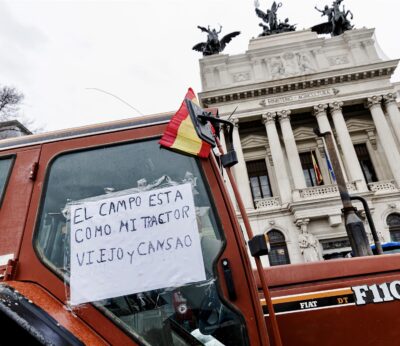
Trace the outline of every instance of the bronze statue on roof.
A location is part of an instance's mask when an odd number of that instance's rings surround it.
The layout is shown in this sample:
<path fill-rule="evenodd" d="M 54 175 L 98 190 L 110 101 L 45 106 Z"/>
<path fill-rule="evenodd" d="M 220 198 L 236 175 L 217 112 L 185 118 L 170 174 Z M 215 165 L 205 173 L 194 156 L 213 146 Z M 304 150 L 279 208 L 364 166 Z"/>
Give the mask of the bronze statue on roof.
<path fill-rule="evenodd" d="M 254 3 L 255 7 L 255 11 L 258 17 L 259 17 L 265 22 L 258 25 L 263 28 L 263 32 L 258 36 L 266 36 L 279 33 L 291 31 L 296 31 L 295 25 L 289 24 L 289 20 L 287 17 L 284 22 L 278 21 L 277 14 L 278 9 L 283 5 L 280 1 L 278 4 L 274 1 L 270 9 L 265 12 L 259 9 L 259 1 L 255 0 Z"/>
<path fill-rule="evenodd" d="M 330 34 L 333 36 L 337 36 L 348 30 L 351 30 L 353 27 L 347 17 L 350 13 L 350 19 L 353 19 L 353 15 L 350 10 L 346 11 L 343 4 L 343 10 L 340 10 L 340 5 L 344 0 L 335 0 L 332 4 L 332 8 L 326 5 L 323 10 L 318 9 L 315 5 L 316 10 L 322 13 L 321 17 L 322 16 L 328 16 L 328 21 L 324 23 L 319 24 L 312 27 L 311 30 L 320 34 Z"/>
<path fill-rule="evenodd" d="M 203 53 L 203 56 L 207 56 L 217 54 L 223 51 L 228 43 L 232 40 L 232 38 L 240 34 L 240 31 L 235 31 L 226 35 L 220 40 L 218 35 L 222 32 L 222 27 L 221 25 L 219 31 L 216 31 L 216 29 L 210 29 L 210 26 L 207 28 L 199 26 L 198 27 L 200 30 L 207 33 L 207 41 L 196 44 L 192 49 Z"/>

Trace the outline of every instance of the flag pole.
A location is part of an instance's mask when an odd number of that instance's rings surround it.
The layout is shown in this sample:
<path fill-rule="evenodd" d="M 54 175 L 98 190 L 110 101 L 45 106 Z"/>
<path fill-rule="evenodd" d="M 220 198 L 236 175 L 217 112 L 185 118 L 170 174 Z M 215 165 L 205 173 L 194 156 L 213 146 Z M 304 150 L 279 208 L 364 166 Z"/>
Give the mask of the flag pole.
<path fill-rule="evenodd" d="M 314 153 L 311 149 L 310 151 L 311 159 L 312 160 L 313 168 L 315 175 L 315 179 L 318 186 L 322 184 L 323 183 L 323 179 L 320 168 L 319 169 L 318 163 L 315 158 Z"/>
<path fill-rule="evenodd" d="M 336 177 L 333 170 L 332 164 L 330 159 L 329 154 L 326 150 L 327 145 L 324 137 L 320 137 L 322 138 L 324 154 L 325 154 L 326 162 L 328 168 L 330 180 L 332 184 L 335 184 L 336 182 Z"/>

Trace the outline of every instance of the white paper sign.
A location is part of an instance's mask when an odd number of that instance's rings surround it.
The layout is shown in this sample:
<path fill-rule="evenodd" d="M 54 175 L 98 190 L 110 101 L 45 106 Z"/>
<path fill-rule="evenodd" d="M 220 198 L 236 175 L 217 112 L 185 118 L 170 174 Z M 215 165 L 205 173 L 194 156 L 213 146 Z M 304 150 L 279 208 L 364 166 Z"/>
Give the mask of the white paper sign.
<path fill-rule="evenodd" d="M 181 286 L 188 283 L 201 281 L 206 279 L 191 185 L 189 183 L 181 185 L 94 201 L 88 201 L 71 206 L 71 250 L 70 301 L 72 305 L 167 287 Z"/>

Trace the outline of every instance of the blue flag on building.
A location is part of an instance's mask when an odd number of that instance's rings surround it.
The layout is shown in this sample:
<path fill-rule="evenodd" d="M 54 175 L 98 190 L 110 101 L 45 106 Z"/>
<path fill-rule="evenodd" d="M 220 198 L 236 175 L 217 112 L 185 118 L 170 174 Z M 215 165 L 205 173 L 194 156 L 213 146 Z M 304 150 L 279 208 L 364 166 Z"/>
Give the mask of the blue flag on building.
<path fill-rule="evenodd" d="M 326 160 L 328 169 L 329 172 L 333 183 L 336 183 L 336 177 L 330 161 L 329 156 L 325 149 L 324 148 L 325 156 Z"/>

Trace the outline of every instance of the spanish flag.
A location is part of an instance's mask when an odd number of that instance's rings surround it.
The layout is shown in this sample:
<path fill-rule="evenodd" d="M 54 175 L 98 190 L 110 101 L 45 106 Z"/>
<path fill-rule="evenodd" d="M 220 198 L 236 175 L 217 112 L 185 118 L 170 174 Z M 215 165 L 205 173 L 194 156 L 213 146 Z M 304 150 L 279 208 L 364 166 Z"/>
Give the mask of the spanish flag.
<path fill-rule="evenodd" d="M 179 109 L 171 119 L 159 143 L 162 146 L 204 158 L 208 158 L 211 148 L 211 146 L 200 138 L 197 133 L 184 99 Z M 185 98 L 199 105 L 198 101 L 192 89 L 189 88 Z"/>
<path fill-rule="evenodd" d="M 316 181 L 317 185 L 321 185 L 323 182 L 323 178 L 320 170 L 316 160 L 314 156 L 314 154 L 311 150 L 311 152 L 313 167 L 315 173 Z"/>

